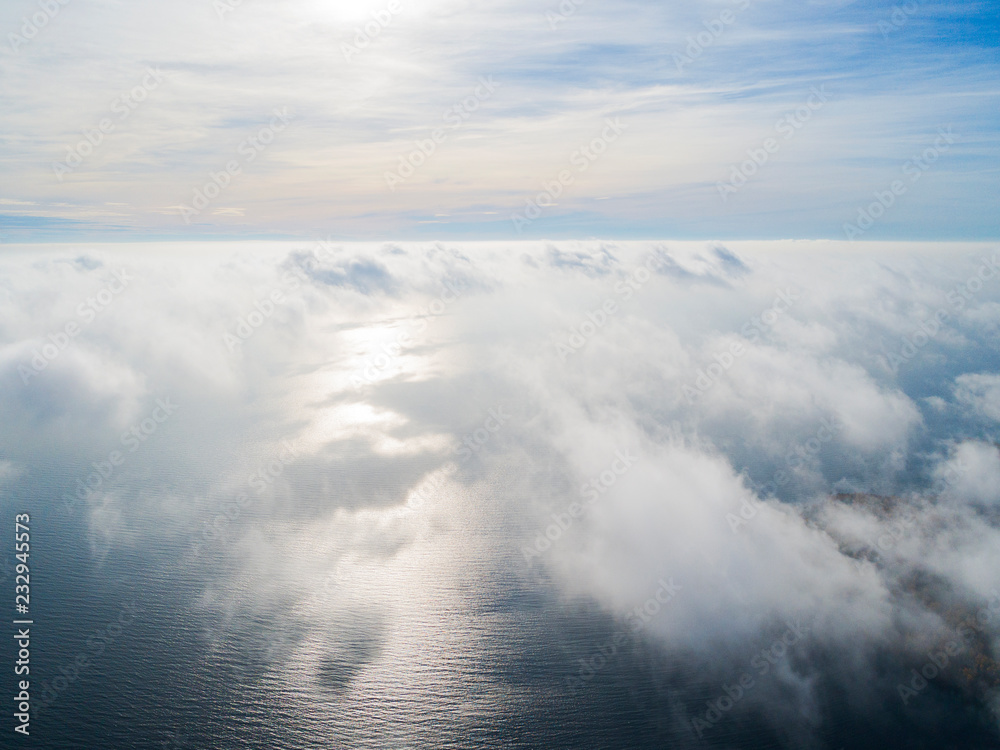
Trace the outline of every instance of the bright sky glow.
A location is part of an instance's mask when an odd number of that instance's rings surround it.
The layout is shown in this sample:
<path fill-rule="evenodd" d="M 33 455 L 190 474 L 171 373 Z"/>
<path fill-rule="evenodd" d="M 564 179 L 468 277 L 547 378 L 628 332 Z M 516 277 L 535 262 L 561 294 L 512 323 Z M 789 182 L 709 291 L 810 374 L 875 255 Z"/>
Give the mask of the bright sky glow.
<path fill-rule="evenodd" d="M 327 237 L 346 239 L 587 237 L 592 236 L 726 238 L 807 237 L 845 239 L 844 226 L 898 178 L 909 188 L 864 239 L 986 239 L 998 237 L 998 23 L 996 2 L 866 2 L 572 0 L 472 2 L 468 0 L 307 0 L 64 1 L 8 0 L 0 10 L 0 125 L 0 242 L 93 239 Z M 954 140 L 909 177 L 905 171 L 951 126 Z M 734 175 L 754 154 L 767 157 L 736 190 Z M 535 218 L 522 225 L 511 217 L 531 210 L 529 200 L 544 204 Z M 215 194 L 195 213 L 195 190 Z M 608 133 L 607 121 L 620 123 L 621 133 Z M 772 137 L 778 150 L 761 151 Z"/>

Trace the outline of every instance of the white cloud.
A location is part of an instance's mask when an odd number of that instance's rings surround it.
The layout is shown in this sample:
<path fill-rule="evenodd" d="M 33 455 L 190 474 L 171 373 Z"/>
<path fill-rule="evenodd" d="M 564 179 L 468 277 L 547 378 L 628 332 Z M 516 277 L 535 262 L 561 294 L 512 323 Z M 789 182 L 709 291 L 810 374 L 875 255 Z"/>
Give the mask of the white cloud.
<path fill-rule="evenodd" d="M 867 684 L 875 653 L 900 663 L 932 645 L 945 617 L 934 606 L 978 608 L 999 585 L 995 513 L 1000 473 L 993 426 L 943 400 L 986 411 L 997 383 L 981 357 L 990 327 L 963 328 L 964 349 L 952 339 L 931 342 L 894 378 L 879 358 L 887 342 L 894 345 L 914 308 L 941 300 L 950 274 L 967 278 L 978 256 L 887 248 L 857 264 L 834 263 L 843 248 L 819 243 L 729 244 L 724 251 L 699 243 L 594 243 L 327 245 L 293 243 L 94 246 L 22 251 L 0 258 L 0 421 L 0 452 L 22 472 L 4 482 L 29 495 L 42 475 L 60 497 L 122 445 L 122 433 L 167 396 L 180 407 L 85 503 L 95 551 L 112 558 L 124 549 L 199 549 L 199 607 L 224 621 L 212 638 L 233 638 L 250 616 L 295 610 L 303 629 L 286 644 L 284 665 L 338 684 L 384 668 L 380 654 L 391 653 L 401 669 L 417 669 L 408 641 L 433 615 L 440 591 L 460 611 L 475 566 L 551 581 L 544 594 L 590 606 L 621 622 L 671 576 L 682 590 L 644 632 L 656 647 L 694 659 L 737 662 L 788 620 L 807 622 L 812 635 L 777 681 L 805 706 L 822 699 L 821 680 Z M 135 281 L 27 386 L 16 369 L 124 264 Z M 584 484 L 610 477 L 610 488 L 529 562 L 523 553 L 585 497 Z M 735 342 L 745 348 L 691 404 L 683 389 Z M 787 287 L 803 291 L 775 326 L 747 329 Z M 329 630 L 371 620 L 372 638 L 350 649 Z M 807 660 L 813 649 L 838 655 L 838 671 Z M 486 427 L 490 409 L 510 414 L 498 430 Z M 916 595 L 913 578 L 933 574 L 935 583 Z M 648 276 L 636 273 L 653 252 L 661 261 Z M 830 496 L 847 485 L 871 498 Z M 989 286 L 980 293 L 983 310 L 1000 292 Z M 905 508 L 915 520 L 893 536 Z M 617 452 L 636 458 L 619 474 Z M 299 452 L 286 463 L 284 440 Z"/>
<path fill-rule="evenodd" d="M 996 444 L 973 441 L 966 441 L 957 446 L 947 461 L 937 468 L 936 473 L 938 480 L 944 484 L 946 494 L 968 502 L 995 504 L 1000 502 L 1000 447 Z"/>
<path fill-rule="evenodd" d="M 963 405 L 996 421 L 1000 421 L 1000 375 L 983 373 L 981 374 L 970 374 L 959 376 L 956 380 L 955 397 Z"/>

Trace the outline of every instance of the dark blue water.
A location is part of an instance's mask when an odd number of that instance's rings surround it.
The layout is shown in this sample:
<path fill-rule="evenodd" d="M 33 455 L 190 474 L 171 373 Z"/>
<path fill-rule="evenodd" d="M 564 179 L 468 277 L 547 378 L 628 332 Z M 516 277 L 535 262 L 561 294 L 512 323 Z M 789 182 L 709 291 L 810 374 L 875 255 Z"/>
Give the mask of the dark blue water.
<path fill-rule="evenodd" d="M 366 601 L 366 584 L 344 573 L 320 591 L 268 590 L 267 572 L 247 575 L 232 599 L 212 601 L 213 582 L 226 562 L 222 553 L 185 563 L 185 545 L 117 547 L 95 555 L 94 534 L 80 529 L 71 517 L 57 511 L 40 522 L 33 536 L 32 682 L 36 696 L 81 654 L 92 660 L 32 721 L 30 740 L 4 732 L 3 746 L 49 748 L 650 748 L 693 747 L 744 748 L 825 747 L 996 748 L 988 723 L 954 696 L 935 696 L 918 712 L 901 712 L 891 703 L 859 707 L 831 684 L 814 716 L 785 715 L 782 722 L 751 707 L 728 716 L 698 738 L 690 722 L 719 691 L 719 674 L 736 673 L 742 665 L 709 664 L 637 637 L 624 644 L 590 680 L 572 687 L 569 678 L 581 675 L 580 659 L 588 660 L 621 629 L 612 618 L 581 602 L 565 602 L 544 578 L 526 571 L 512 555 L 504 566 L 495 564 L 499 529 L 464 530 L 450 539 L 455 548 L 439 555 L 412 559 L 392 600 Z M 456 575 L 455 558 L 465 561 Z"/>

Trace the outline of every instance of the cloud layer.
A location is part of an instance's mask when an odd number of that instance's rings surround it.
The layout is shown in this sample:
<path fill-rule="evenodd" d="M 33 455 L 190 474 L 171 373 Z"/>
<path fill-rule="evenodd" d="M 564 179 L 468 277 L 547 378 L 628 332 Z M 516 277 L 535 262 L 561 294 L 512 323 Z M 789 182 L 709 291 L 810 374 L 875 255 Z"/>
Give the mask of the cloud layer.
<path fill-rule="evenodd" d="M 818 746 L 831 726 L 873 723 L 877 732 L 916 731 L 928 706 L 940 713 L 931 736 L 948 736 L 955 696 L 973 711 L 975 732 L 995 730 L 1000 476 L 996 398 L 1000 257 L 992 246 L 870 246 L 854 255 L 835 243 L 580 243 L 347 245 L 275 243 L 214 246 L 73 246 L 9 254 L 0 261 L 0 418 L 3 497 L 30 501 L 39 522 L 81 539 L 101 565 L 148 565 L 203 624 L 208 656 L 234 651 L 284 684 L 302 680 L 341 705 L 343 725 L 371 697 L 406 700 L 459 648 L 468 665 L 445 672 L 443 689 L 467 689 L 464 675 L 483 673 L 482 710 L 510 718 L 531 715 L 542 695 L 600 695 L 605 675 L 646 659 L 664 688 L 656 713 L 678 743 L 747 726 L 787 733 L 786 746 Z M 556 664 L 548 675 L 508 684 L 479 622 L 526 639 L 528 614 L 540 622 L 530 648 Z M 612 667 L 593 669 L 604 641 L 567 639 L 573 616 L 625 634 Z M 722 722 L 704 704 L 737 682 L 763 648 L 768 668 Z M 920 688 L 912 677 L 963 628 L 963 649 Z M 389 678 L 410 674 L 406 689 Z"/>

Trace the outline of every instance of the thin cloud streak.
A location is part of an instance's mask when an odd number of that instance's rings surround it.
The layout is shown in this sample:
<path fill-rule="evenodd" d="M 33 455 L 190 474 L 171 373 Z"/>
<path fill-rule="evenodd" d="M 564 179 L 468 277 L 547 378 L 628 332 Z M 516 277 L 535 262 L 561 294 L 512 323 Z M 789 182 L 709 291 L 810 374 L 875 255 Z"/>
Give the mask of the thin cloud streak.
<path fill-rule="evenodd" d="M 878 28 L 890 10 L 841 3 L 739 2 L 584 4 L 553 29 L 545 17 L 554 8 L 513 0 L 487 6 L 461 0 L 403 1 L 389 23 L 369 37 L 364 27 L 387 14 L 388 3 L 363 3 L 347 14 L 332 4 L 302 0 L 278 5 L 244 2 L 220 18 L 210 3 L 188 0 L 165 7 L 152 3 L 67 5 L 29 43 L 0 55 L 0 89 L 5 101 L 0 161 L 8 180 L 0 198 L 34 202 L 29 211 L 4 203 L 4 222 L 12 239 L 37 240 L 40 229 L 17 227 L 19 216 L 81 221 L 90 236 L 258 236 L 336 231 L 344 237 L 407 236 L 442 213 L 452 215 L 434 231 L 471 236 L 514 235 L 481 215 L 490 210 L 506 218 L 605 116 L 621 116 L 631 131 L 532 231 L 545 235 L 591 228 L 613 234 L 764 236 L 787 224 L 797 236 L 837 237 L 852 208 L 884 183 L 892 156 L 949 123 L 962 123 L 962 140 L 900 212 L 877 230 L 885 237 L 995 236 L 996 199 L 989 190 L 998 153 L 995 37 L 976 3 L 924 7 L 886 37 Z M 227 195 L 227 203 L 244 211 L 213 213 L 191 228 L 174 211 L 278 107 L 288 107 L 296 122 Z M 799 106 L 811 87 L 827 84 L 832 103 L 731 206 L 716 201 L 715 183 L 781 116 Z M 499 88 L 419 172 L 396 192 L 385 191 L 384 173 L 396 167 L 398 157 L 490 75 Z M 165 76 L 82 164 L 60 182 L 52 169 L 152 67 Z M 0 32 L 15 34 L 35 5 L 18 1 L 0 13 Z M 126 203 L 116 220 L 92 213 L 105 203 Z M 343 48 L 356 42 L 359 29 L 368 38 L 365 48 L 346 61 Z M 680 70 L 675 57 L 699 50 Z M 58 222 L 35 224 L 58 234 Z"/>

